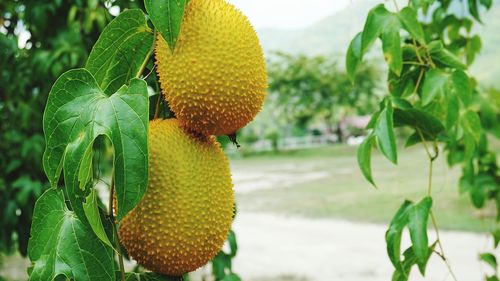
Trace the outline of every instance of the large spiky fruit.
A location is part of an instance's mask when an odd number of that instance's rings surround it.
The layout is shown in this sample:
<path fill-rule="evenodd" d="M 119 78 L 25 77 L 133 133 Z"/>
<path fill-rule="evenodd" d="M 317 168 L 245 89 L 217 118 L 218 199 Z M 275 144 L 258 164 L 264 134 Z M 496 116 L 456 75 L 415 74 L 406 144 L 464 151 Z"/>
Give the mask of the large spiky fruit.
<path fill-rule="evenodd" d="M 160 121 L 151 121 L 149 129 L 149 183 L 147 191 L 140 202 L 121 222 L 119 232 L 121 241 L 131 257 L 147 269 L 170 276 L 179 276 L 203 266 L 216 255 L 223 245 L 231 225 L 233 212 L 233 191 L 228 161 L 222 151 L 218 142 L 212 136 L 205 139 L 194 138 L 187 134 L 180 128 L 177 120 L 171 119 Z"/>
<path fill-rule="evenodd" d="M 173 54 L 170 50 L 165 40 L 159 35 L 156 47 L 156 62 L 162 91 L 172 110 L 183 125 L 191 130 L 208 135 L 229 135 L 234 133 L 252 120 L 262 107 L 267 91 L 267 77 L 264 57 L 257 35 L 246 17 L 232 5 L 223 0 L 191 0 L 186 7 L 179 37 Z"/>

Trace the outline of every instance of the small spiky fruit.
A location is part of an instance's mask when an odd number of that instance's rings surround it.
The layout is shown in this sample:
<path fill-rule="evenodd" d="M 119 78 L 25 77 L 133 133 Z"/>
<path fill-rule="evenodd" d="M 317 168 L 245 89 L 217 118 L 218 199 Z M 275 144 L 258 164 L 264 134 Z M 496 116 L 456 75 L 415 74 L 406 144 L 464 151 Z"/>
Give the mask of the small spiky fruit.
<path fill-rule="evenodd" d="M 261 109 L 267 93 L 267 77 L 263 52 L 256 33 L 246 17 L 232 5 L 223 0 L 191 0 L 186 7 L 180 33 L 173 54 L 170 50 L 165 40 L 159 35 L 156 47 L 156 62 L 162 91 L 172 110 L 183 126 L 191 130 L 208 135 L 231 135 L 251 121 Z"/>
<path fill-rule="evenodd" d="M 170 276 L 179 276 L 203 266 L 216 255 L 223 245 L 231 225 L 233 212 L 233 190 L 228 162 L 215 137 L 195 138 L 187 134 L 180 128 L 177 119 L 151 121 L 149 129 L 149 183 L 148 188 L 142 200 L 121 222 L 119 231 L 121 242 L 131 256 L 147 269 Z"/>

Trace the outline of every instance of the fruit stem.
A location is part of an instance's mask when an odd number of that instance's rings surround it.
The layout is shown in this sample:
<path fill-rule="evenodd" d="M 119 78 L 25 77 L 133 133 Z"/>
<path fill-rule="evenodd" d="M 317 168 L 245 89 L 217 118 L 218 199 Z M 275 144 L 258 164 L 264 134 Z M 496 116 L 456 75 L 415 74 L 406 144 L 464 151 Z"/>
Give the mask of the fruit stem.
<path fill-rule="evenodd" d="M 121 276 L 121 281 L 126 281 L 123 257 L 121 253 L 119 240 L 118 236 L 117 227 L 113 212 L 114 192 L 114 171 L 111 180 L 111 182 L 109 200 L 109 207 L 108 214 L 111 221 L 113 225 L 113 240 L 115 244 L 115 250 L 118 256 L 120 270 Z"/>
<path fill-rule="evenodd" d="M 141 66 L 136 74 L 135 78 L 140 78 L 140 77 L 144 70 L 154 50 L 155 45 L 156 41 L 156 31 L 154 28 L 153 33 L 153 41 L 149 51 L 148 52 L 144 60 L 141 65 Z"/>

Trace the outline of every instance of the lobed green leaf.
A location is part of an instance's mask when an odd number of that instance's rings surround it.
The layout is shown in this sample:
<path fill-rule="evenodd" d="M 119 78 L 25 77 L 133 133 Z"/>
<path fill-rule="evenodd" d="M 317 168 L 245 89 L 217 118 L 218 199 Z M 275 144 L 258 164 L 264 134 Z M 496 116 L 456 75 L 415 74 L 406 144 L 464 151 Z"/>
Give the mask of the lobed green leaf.
<path fill-rule="evenodd" d="M 95 236 L 92 230 L 73 213 L 66 208 L 64 196 L 62 190 L 52 188 L 48 190 L 40 197 L 35 205 L 31 234 L 28 246 L 29 257 L 32 263 L 29 281 L 42 281 L 53 280 L 57 277 L 63 276 L 69 279 L 84 281 L 115 281 L 114 268 L 114 255 L 112 249 Z"/>
<path fill-rule="evenodd" d="M 108 137 L 112 142 L 114 149 L 114 168 L 118 211 L 117 215 L 118 221 L 139 202 L 147 186 L 148 166 L 147 141 L 149 106 L 146 83 L 139 79 L 132 79 L 129 86 L 122 86 L 115 94 L 108 96 L 101 90 L 92 75 L 85 69 L 76 69 L 64 73 L 55 83 L 49 95 L 44 115 L 44 129 L 46 140 L 46 148 L 43 159 L 44 169 L 52 185 L 57 186 L 62 168 L 64 167 L 64 178 L 67 194 L 73 209 L 80 219 L 86 220 L 82 205 L 90 190 L 80 190 L 79 180 L 89 180 L 86 176 L 81 176 L 86 169 L 84 165 L 89 165 L 88 152 L 96 138 L 101 135 Z"/>

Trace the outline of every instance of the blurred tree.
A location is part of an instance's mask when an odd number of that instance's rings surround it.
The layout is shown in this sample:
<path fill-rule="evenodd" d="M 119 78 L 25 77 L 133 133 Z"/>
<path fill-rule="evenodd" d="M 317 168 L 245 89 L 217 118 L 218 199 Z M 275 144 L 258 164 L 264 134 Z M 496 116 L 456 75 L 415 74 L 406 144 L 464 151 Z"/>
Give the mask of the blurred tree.
<path fill-rule="evenodd" d="M 271 57 L 268 68 L 270 83 L 270 92 L 269 103 L 273 103 L 273 110 L 278 110 L 284 119 L 285 124 L 294 124 L 300 131 L 304 131 L 312 121 L 322 120 L 329 133 L 333 132 L 333 123 L 338 122 L 346 115 L 350 114 L 361 115 L 372 112 L 377 104 L 376 89 L 378 78 L 378 70 L 372 65 L 365 65 L 360 68 L 356 83 L 353 85 L 349 80 L 345 72 L 338 64 L 337 59 L 322 56 L 310 57 L 303 55 L 294 56 L 282 53 L 276 53 Z"/>
<path fill-rule="evenodd" d="M 42 129 L 42 116 L 48 93 L 55 80 L 64 70 L 83 66 L 91 48 L 102 30 L 113 17 L 109 11 L 128 8 L 141 7 L 143 1 L 123 0 L 111 1 L 91 0 L 63 1 L 3 0 L 0 4 L 0 170 L 0 251 L 9 253 L 17 249 L 25 256 L 33 208 L 36 199 L 49 184 L 44 174 L 41 160 L 45 145 Z"/>

